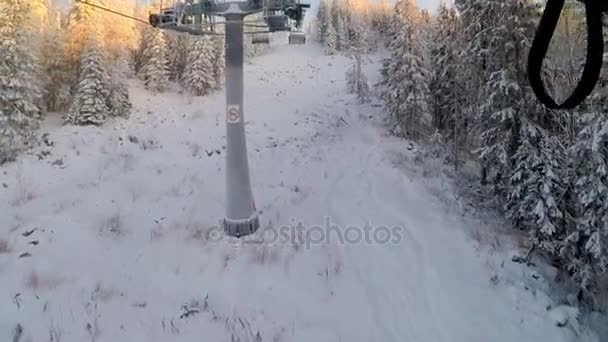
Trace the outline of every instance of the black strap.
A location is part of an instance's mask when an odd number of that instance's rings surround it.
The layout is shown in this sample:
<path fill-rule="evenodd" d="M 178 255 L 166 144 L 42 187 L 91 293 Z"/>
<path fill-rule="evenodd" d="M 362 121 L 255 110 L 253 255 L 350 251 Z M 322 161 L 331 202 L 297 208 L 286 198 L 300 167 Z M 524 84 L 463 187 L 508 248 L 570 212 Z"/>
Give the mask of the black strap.
<path fill-rule="evenodd" d="M 586 60 L 581 80 L 570 97 L 561 105 L 557 104 L 547 92 L 542 81 L 542 66 L 566 0 L 548 0 L 530 50 L 528 61 L 528 75 L 531 86 L 538 99 L 547 107 L 553 109 L 571 109 L 576 107 L 584 101 L 593 91 L 599 79 L 603 62 L 604 45 L 602 27 L 602 7 L 600 3 L 607 0 L 585 0 L 587 27 L 587 49 Z"/>

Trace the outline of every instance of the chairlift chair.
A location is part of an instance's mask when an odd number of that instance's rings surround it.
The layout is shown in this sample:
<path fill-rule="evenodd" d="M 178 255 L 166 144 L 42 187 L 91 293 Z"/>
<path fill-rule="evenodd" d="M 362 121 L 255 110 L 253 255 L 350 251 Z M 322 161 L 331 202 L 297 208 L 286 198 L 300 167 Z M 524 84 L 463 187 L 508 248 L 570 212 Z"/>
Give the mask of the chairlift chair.
<path fill-rule="evenodd" d="M 296 44 L 301 45 L 306 43 L 306 37 L 305 33 L 301 31 L 296 30 L 294 31 L 290 31 L 288 39 L 289 40 L 289 44 L 293 45 Z"/>
<path fill-rule="evenodd" d="M 270 43 L 269 34 L 266 32 L 254 32 L 252 35 L 252 43 L 257 45 L 258 44 L 268 44 Z"/>
<path fill-rule="evenodd" d="M 289 31 L 290 29 L 289 22 L 289 18 L 287 15 L 283 14 L 273 14 L 266 17 L 266 22 L 268 26 L 269 31 L 272 32 Z"/>

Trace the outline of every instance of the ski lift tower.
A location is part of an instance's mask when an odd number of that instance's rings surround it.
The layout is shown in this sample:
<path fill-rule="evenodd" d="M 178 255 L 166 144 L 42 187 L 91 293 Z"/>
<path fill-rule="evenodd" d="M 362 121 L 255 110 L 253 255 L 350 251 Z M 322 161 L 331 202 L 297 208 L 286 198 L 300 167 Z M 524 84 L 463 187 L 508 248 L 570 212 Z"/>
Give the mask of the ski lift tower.
<path fill-rule="evenodd" d="M 244 121 L 244 109 L 243 105 L 244 91 L 244 18 L 248 15 L 263 10 L 262 0 L 250 0 L 241 2 L 230 2 L 223 4 L 221 15 L 225 17 L 225 31 L 226 87 L 226 137 L 227 141 L 226 172 L 226 197 L 227 201 L 226 216 L 223 222 L 224 230 L 230 236 L 240 237 L 254 233 L 260 225 L 251 187 L 248 162 Z"/>
<path fill-rule="evenodd" d="M 299 30 L 306 9 L 311 5 L 302 3 L 302 0 L 173 0 L 172 6 L 160 9 L 159 14 L 150 14 L 149 22 L 152 26 L 197 35 L 215 35 L 214 25 L 225 25 L 226 97 L 226 137 L 227 141 L 226 162 L 226 216 L 223 222 L 224 231 L 231 236 L 240 237 L 252 234 L 259 228 L 259 220 L 252 193 L 249 171 L 244 124 L 244 108 L 243 103 L 244 91 L 243 78 L 244 52 L 243 43 L 244 27 L 264 28 L 266 31 L 249 32 L 253 34 L 292 30 L 286 23 L 288 19 L 295 21 Z M 267 14 L 270 11 L 282 14 L 265 15 L 263 21 L 244 21 L 246 16 L 263 11 Z M 292 32 L 294 36 L 290 35 L 290 43 L 304 43 L 305 38 L 301 32 Z M 213 23 L 211 18 L 216 16 L 225 17 L 225 22 Z"/>
<path fill-rule="evenodd" d="M 263 0 L 230 1 L 208 0 L 200 0 L 196 2 L 192 0 L 178 0 L 172 8 L 161 10 L 161 14 L 154 14 L 150 16 L 150 22 L 153 26 L 197 34 L 213 34 L 199 28 L 192 28 L 188 23 L 201 23 L 200 16 L 221 16 L 225 18 L 225 49 L 226 70 L 225 72 L 226 100 L 226 216 L 223 221 L 223 229 L 228 236 L 240 237 L 252 234 L 259 228 L 259 220 L 252 193 L 249 171 L 244 123 L 244 108 L 243 104 L 244 92 L 244 49 L 243 45 L 244 27 L 244 18 L 249 15 L 263 10 Z"/>

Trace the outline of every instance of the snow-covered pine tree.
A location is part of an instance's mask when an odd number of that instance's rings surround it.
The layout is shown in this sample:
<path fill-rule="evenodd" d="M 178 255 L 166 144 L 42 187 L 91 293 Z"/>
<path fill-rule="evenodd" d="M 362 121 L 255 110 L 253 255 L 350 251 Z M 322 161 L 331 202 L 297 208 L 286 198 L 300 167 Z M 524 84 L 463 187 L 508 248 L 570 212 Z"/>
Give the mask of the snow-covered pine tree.
<path fill-rule="evenodd" d="M 324 22 L 320 23 L 320 27 L 319 29 L 322 33 L 321 40 L 325 48 L 326 53 L 330 55 L 335 54 L 337 50 L 337 34 L 334 23 L 333 16 L 333 10 L 332 12 L 333 5 L 328 3 L 329 0 L 324 0 L 323 3 L 326 4 L 318 9 L 324 12 L 323 18 L 325 18 Z"/>
<path fill-rule="evenodd" d="M 527 56 L 526 52 L 531 42 L 535 26 L 533 20 L 536 16 L 535 6 L 528 2 L 514 2 L 498 0 L 488 0 L 485 4 L 487 10 L 496 16 L 485 28 L 471 44 L 471 49 L 475 49 L 481 56 L 472 58 L 484 63 L 481 74 L 477 80 L 482 80 L 479 96 L 480 105 L 477 110 L 475 132 L 479 132 L 481 139 L 479 152 L 483 162 L 483 167 L 493 175 L 495 192 L 504 194 L 505 183 L 512 168 L 512 158 L 519 146 L 519 135 L 523 118 L 528 117 L 528 121 L 539 122 L 535 120 L 543 111 L 537 107 L 537 103 L 531 94 L 525 72 Z M 482 38 L 486 41 L 477 41 Z"/>
<path fill-rule="evenodd" d="M 132 53 L 132 63 L 136 74 L 139 75 L 143 66 L 147 63 L 148 59 L 150 56 L 149 51 L 149 47 L 151 46 L 155 36 L 156 32 L 154 28 L 149 26 L 145 26 L 140 32 L 140 38 L 138 46 Z"/>
<path fill-rule="evenodd" d="M 167 34 L 168 55 L 170 74 L 169 80 L 179 82 L 183 76 L 187 61 L 189 42 L 190 37 L 186 34 L 178 33 Z"/>
<path fill-rule="evenodd" d="M 462 98 L 465 102 L 461 110 L 465 112 L 467 117 L 473 118 L 477 113 L 479 108 L 486 98 L 483 92 L 483 87 L 487 82 L 489 75 L 492 71 L 487 68 L 495 66 L 495 61 L 489 61 L 488 50 L 494 37 L 494 32 L 490 27 L 490 25 L 496 24 L 502 14 L 498 12 L 502 0 L 461 0 L 456 3 L 461 20 L 462 25 L 462 43 L 460 60 L 462 61 L 459 75 L 460 83 L 464 88 L 466 96 Z"/>
<path fill-rule="evenodd" d="M 3 6 L 0 14 L 0 63 L 0 164 L 13 160 L 19 152 L 31 146 L 34 139 L 34 131 L 39 126 L 40 112 L 35 104 L 39 94 L 39 90 L 34 80 L 37 67 L 35 59 L 28 45 L 29 37 L 27 28 L 29 24 L 28 17 L 29 12 L 28 1 L 22 0 L 3 0 L 7 6 Z"/>
<path fill-rule="evenodd" d="M 71 83 L 70 74 L 66 60 L 65 32 L 61 25 L 61 16 L 58 12 L 50 21 L 47 31 L 43 33 L 44 38 L 40 48 L 40 60 L 43 84 L 43 103 L 48 111 L 62 111 L 68 109 L 71 98 L 70 91 Z"/>
<path fill-rule="evenodd" d="M 460 90 L 461 86 L 457 81 L 460 49 L 458 45 L 458 35 L 459 25 L 457 13 L 454 8 L 448 8 L 446 4 L 442 2 L 438 10 L 438 14 L 433 29 L 433 35 L 431 41 L 431 49 L 432 79 L 429 87 L 432 95 L 433 119 L 433 126 L 441 131 L 448 130 L 450 135 L 453 135 L 456 120 L 462 120 L 462 118 L 453 117 L 460 112 L 460 97 L 464 96 Z"/>
<path fill-rule="evenodd" d="M 442 135 L 449 144 L 452 161 L 455 168 L 459 167 L 461 156 L 466 147 L 466 134 L 467 119 L 462 110 L 465 95 L 460 72 L 463 66 L 460 61 L 461 51 L 461 28 L 459 18 L 456 11 L 453 7 L 448 7 L 443 0 L 438 9 L 436 19 L 430 28 L 430 44 L 431 48 L 430 55 L 430 69 L 432 74 L 429 86 L 431 97 L 432 123 L 438 134 Z"/>
<path fill-rule="evenodd" d="M 66 63 L 70 72 L 72 90 L 74 90 L 78 84 L 80 71 L 79 69 L 82 56 L 88 45 L 90 37 L 93 35 L 94 27 L 91 23 L 95 22 L 96 16 L 94 8 L 85 4 L 78 2 L 74 2 L 71 7 L 68 15 L 67 32 L 66 36 L 67 40 L 66 45 Z M 90 3 L 96 4 L 98 0 L 91 0 Z"/>
<path fill-rule="evenodd" d="M 519 229 L 530 231 L 533 246 L 555 255 L 559 248 L 558 240 L 563 236 L 564 214 L 560 208 L 559 203 L 566 190 L 564 182 L 568 172 L 564 147 L 556 137 L 552 137 L 543 129 L 536 124 L 524 118 L 520 126 L 519 138 L 521 142 L 517 150 L 512 157 L 513 161 L 512 171 L 508 182 L 508 189 L 506 201 L 507 215 Z"/>
<path fill-rule="evenodd" d="M 362 55 L 356 54 L 354 57 L 354 61 L 353 63 L 347 72 L 347 87 L 349 92 L 356 95 L 357 99 L 361 104 L 369 102 L 370 98 L 370 90 L 366 74 L 364 72 L 362 69 Z"/>
<path fill-rule="evenodd" d="M 342 13 L 338 18 L 338 26 L 341 29 L 337 33 L 337 40 L 339 43 L 339 50 L 347 50 L 351 47 L 350 36 L 349 20 L 346 14 Z"/>
<path fill-rule="evenodd" d="M 109 95 L 106 102 L 107 104 L 109 116 L 127 118 L 129 118 L 132 107 L 132 103 L 130 99 L 127 86 L 122 76 L 124 73 L 120 72 L 120 69 L 114 68 L 110 76 L 109 85 Z"/>
<path fill-rule="evenodd" d="M 333 25 L 329 24 L 327 28 L 326 33 L 326 35 L 324 41 L 325 50 L 326 54 L 331 55 L 335 54 L 337 51 L 337 34 L 335 30 Z"/>
<path fill-rule="evenodd" d="M 150 43 L 142 53 L 143 63 L 139 73 L 139 76 L 144 82 L 145 87 L 150 90 L 159 92 L 164 91 L 169 80 L 169 69 L 167 57 L 166 44 L 163 31 L 155 29 Z"/>
<path fill-rule="evenodd" d="M 65 118 L 66 123 L 77 125 L 100 125 L 105 122 L 110 113 L 108 106 L 108 97 L 110 96 L 109 81 L 109 77 L 96 38 L 92 37 L 82 59 L 80 81 L 70 109 Z"/>
<path fill-rule="evenodd" d="M 335 32 L 335 47 L 337 51 L 343 50 L 343 44 L 342 39 L 346 36 L 345 32 L 347 29 L 343 15 L 342 4 L 342 0 L 333 0 L 330 9 L 331 26 Z"/>
<path fill-rule="evenodd" d="M 213 64 L 214 52 L 214 45 L 209 35 L 192 39 L 192 44 L 188 58 L 188 62 L 186 67 L 185 76 L 183 80 L 183 86 L 195 96 L 201 96 L 210 92 L 215 86 L 214 68 Z"/>
<path fill-rule="evenodd" d="M 369 31 L 369 27 L 363 17 L 357 16 L 352 18 L 351 24 L 352 28 L 351 33 L 352 54 L 354 61 L 347 73 L 347 85 L 349 92 L 354 93 L 361 104 L 369 101 L 370 91 L 366 75 L 362 67 L 363 63 L 363 59 L 367 52 L 367 38 Z"/>
<path fill-rule="evenodd" d="M 333 21 L 333 25 L 336 32 L 336 49 L 340 51 L 344 51 L 349 49 L 350 45 L 350 17 L 351 13 L 349 8 L 345 7 L 348 5 L 344 0 L 334 0 L 331 7 Z"/>
<path fill-rule="evenodd" d="M 222 36 L 214 36 L 213 39 L 214 44 L 213 57 L 213 62 L 212 60 L 213 68 L 213 74 L 215 82 L 215 87 L 219 88 L 223 85 L 225 76 L 225 38 Z"/>
<path fill-rule="evenodd" d="M 596 294 L 601 276 L 608 271 L 608 123 L 604 113 L 587 114 L 581 121 L 583 128 L 577 136 L 576 142 L 570 150 L 574 171 L 574 186 L 577 205 L 576 212 L 576 220 L 574 225 L 569 225 L 569 230 L 566 238 L 562 239 L 559 254 L 564 261 L 566 270 L 571 274 L 580 286 L 580 292 L 584 301 L 588 306 L 595 307 Z"/>
<path fill-rule="evenodd" d="M 384 98 L 386 107 L 393 122 L 393 134 L 404 136 L 414 139 L 426 138 L 430 133 L 429 93 L 428 86 L 429 73 L 425 66 L 425 53 L 419 27 L 419 12 L 413 0 L 401 0 L 396 3 L 392 26 L 395 33 L 395 37 L 389 48 L 391 56 L 387 67 Z"/>
<path fill-rule="evenodd" d="M 325 44 L 326 36 L 327 38 L 328 29 L 331 24 L 330 8 L 329 0 L 321 0 L 318 7 L 317 12 L 316 18 L 317 24 L 317 39 L 321 44 Z"/>

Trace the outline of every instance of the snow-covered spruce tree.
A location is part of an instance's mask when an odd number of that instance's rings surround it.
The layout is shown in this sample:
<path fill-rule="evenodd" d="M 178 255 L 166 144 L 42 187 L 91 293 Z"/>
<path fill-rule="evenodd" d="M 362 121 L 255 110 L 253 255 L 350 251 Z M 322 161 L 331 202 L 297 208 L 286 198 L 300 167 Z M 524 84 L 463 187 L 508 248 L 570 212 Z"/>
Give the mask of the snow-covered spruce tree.
<path fill-rule="evenodd" d="M 335 0 L 332 2 L 331 13 L 333 26 L 336 33 L 336 49 L 339 51 L 347 50 L 350 44 L 349 41 L 349 17 L 350 12 L 345 7 L 345 3 L 341 0 Z"/>
<path fill-rule="evenodd" d="M 185 68 L 186 68 L 189 44 L 189 36 L 181 33 L 172 33 L 167 35 L 168 55 L 170 75 L 169 80 L 179 82 L 183 76 Z"/>
<path fill-rule="evenodd" d="M 106 102 L 107 104 L 109 116 L 127 118 L 129 118 L 132 107 L 132 103 L 130 99 L 127 86 L 121 75 L 124 74 L 115 68 L 111 73 L 109 81 L 109 94 Z"/>
<path fill-rule="evenodd" d="M 343 14 L 339 16 L 338 20 L 339 24 L 338 25 L 341 29 L 337 34 L 337 38 L 339 45 L 340 50 L 346 50 L 350 49 L 351 45 L 350 38 L 351 40 L 350 33 L 350 21 L 344 12 Z"/>
<path fill-rule="evenodd" d="M 333 6 L 325 1 L 322 2 L 326 4 L 318 9 L 325 12 L 323 16 L 325 23 L 320 23 L 320 28 L 319 29 L 322 34 L 321 40 L 325 48 L 326 53 L 330 55 L 335 54 L 337 50 L 337 34 L 334 23 L 332 10 Z"/>
<path fill-rule="evenodd" d="M 364 103 L 369 101 L 370 91 L 366 75 L 362 68 L 363 63 L 363 59 L 367 52 L 367 39 L 369 28 L 364 18 L 358 16 L 353 18 L 352 19 L 352 32 L 351 39 L 352 47 L 352 54 L 354 61 L 347 73 L 347 86 L 349 91 L 357 96 L 357 98 L 360 103 Z"/>
<path fill-rule="evenodd" d="M 65 118 L 66 123 L 77 125 L 102 125 L 110 114 L 110 110 L 108 107 L 108 99 L 111 93 L 109 86 L 109 76 L 105 67 L 98 43 L 95 38 L 91 38 L 89 44 L 84 54 L 81 64 L 81 70 L 80 81 L 70 109 Z"/>
<path fill-rule="evenodd" d="M 524 116 L 533 122 L 543 110 L 537 108 L 537 103 L 531 94 L 525 72 L 526 66 L 527 50 L 531 42 L 535 26 L 533 20 L 536 16 L 535 8 L 531 3 L 490 0 L 485 3 L 497 17 L 486 27 L 483 35 L 479 34 L 479 39 L 484 38 L 488 41 L 473 41 L 471 48 L 479 49 L 483 56 L 476 58 L 485 64 L 480 77 L 483 82 L 480 89 L 480 106 L 475 119 L 475 130 L 481 138 L 479 150 L 483 167 L 493 176 L 495 192 L 504 194 L 505 183 L 512 168 L 512 157 L 518 149 L 520 126 Z"/>
<path fill-rule="evenodd" d="M 150 56 L 149 52 L 149 48 L 152 44 L 157 30 L 149 26 L 145 26 L 140 33 L 140 38 L 138 46 L 132 53 L 132 63 L 136 74 L 139 75 L 143 67 L 147 62 Z"/>
<path fill-rule="evenodd" d="M 429 73 L 426 67 L 424 59 L 424 44 L 421 40 L 418 9 L 412 0 L 402 0 L 396 3 L 392 24 L 395 34 L 395 38 L 389 47 L 391 54 L 386 72 L 387 78 L 384 85 L 386 92 L 383 97 L 385 101 L 385 105 L 393 122 L 393 133 L 397 135 L 417 139 L 428 137 L 430 133 L 429 95 L 428 84 Z"/>
<path fill-rule="evenodd" d="M 70 72 L 70 80 L 72 92 L 74 92 L 79 80 L 81 58 L 88 45 L 90 37 L 94 34 L 94 25 L 91 25 L 97 18 L 94 8 L 82 3 L 74 2 L 69 11 L 68 18 L 66 40 L 66 63 Z M 91 0 L 90 3 L 97 3 L 97 0 Z"/>
<path fill-rule="evenodd" d="M 567 237 L 561 241 L 559 255 L 564 262 L 566 269 L 580 285 L 580 293 L 584 302 L 591 307 L 596 307 L 596 295 L 601 275 L 608 271 L 608 195 L 608 121 L 602 112 L 585 116 L 582 121 L 583 128 L 577 136 L 576 142 L 570 150 L 575 176 L 574 190 L 577 204 L 575 225 L 569 225 Z"/>
<path fill-rule="evenodd" d="M 225 77 L 225 38 L 222 36 L 214 36 L 213 38 L 214 48 L 212 65 L 213 63 L 213 74 L 216 88 L 219 88 L 223 85 Z"/>
<path fill-rule="evenodd" d="M 43 84 L 42 88 L 43 96 L 42 100 L 45 108 L 49 111 L 63 111 L 68 109 L 71 99 L 70 91 L 71 83 L 69 66 L 66 62 L 66 36 L 64 30 L 61 26 L 61 17 L 58 13 L 54 18 L 51 19 L 47 31 L 43 33 L 44 39 L 40 48 L 40 64 L 42 75 Z"/>
<path fill-rule="evenodd" d="M 329 27 L 331 24 L 330 7 L 329 0 L 321 0 L 318 7 L 316 16 L 317 26 L 318 31 L 317 32 L 317 39 L 321 44 L 325 44 L 326 39 Z"/>
<path fill-rule="evenodd" d="M 392 6 L 390 5 L 389 1 L 385 0 L 381 0 L 375 4 L 377 6 L 372 7 L 371 16 L 371 23 L 372 29 L 380 34 L 379 37 L 386 37 L 389 33 L 390 27 L 389 29 L 390 22 Z"/>
<path fill-rule="evenodd" d="M 155 28 L 152 39 L 142 54 L 143 63 L 139 72 L 139 76 L 144 82 L 145 87 L 150 90 L 159 92 L 164 91 L 169 80 L 169 70 L 166 47 L 166 42 L 164 36 L 164 32 Z"/>
<path fill-rule="evenodd" d="M 500 17 L 499 8 L 503 0 L 461 0 L 456 2 L 462 25 L 462 43 L 460 56 L 461 64 L 459 71 L 459 82 L 464 88 L 463 106 L 461 110 L 472 120 L 478 114 L 478 109 L 486 99 L 483 88 L 486 83 L 493 69 L 488 68 L 496 66 L 495 61 L 491 61 L 488 55 L 488 50 L 494 37 L 495 32 L 489 26 L 495 24 Z M 477 135 L 477 131 L 472 134 Z"/>
<path fill-rule="evenodd" d="M 508 182 L 507 203 L 506 201 L 507 215 L 518 228 L 530 232 L 533 246 L 551 254 L 556 255 L 559 249 L 559 241 L 563 236 L 564 214 L 560 208 L 559 202 L 565 193 L 567 185 L 563 183 L 567 176 L 568 169 L 564 147 L 557 137 L 552 137 L 543 129 L 536 124 L 524 118 L 520 126 L 519 138 L 520 142 L 518 149 L 512 157 L 513 161 L 512 171 Z"/>
<path fill-rule="evenodd" d="M 462 80 L 461 47 L 462 33 L 459 18 L 455 9 L 447 7 L 443 1 L 439 7 L 437 17 L 430 29 L 430 45 L 431 49 L 430 60 L 431 80 L 429 86 L 431 98 L 432 124 L 437 133 L 443 136 L 450 147 L 448 152 L 451 153 L 451 161 L 456 169 L 458 168 L 463 154 L 466 149 L 467 135 L 466 129 L 467 123 L 467 118 L 464 114 L 462 108 L 465 103 L 462 99 L 467 96 Z"/>
<path fill-rule="evenodd" d="M 335 30 L 333 25 L 330 24 L 327 28 L 326 35 L 324 41 L 325 50 L 326 54 L 331 55 L 335 54 L 337 51 L 337 34 Z"/>
<path fill-rule="evenodd" d="M 330 11 L 330 17 L 331 25 L 335 33 L 335 47 L 337 51 L 344 50 L 346 42 L 342 41 L 347 38 L 348 32 L 347 34 L 348 27 L 344 15 L 343 4 L 341 0 L 333 0 L 331 4 Z"/>
<path fill-rule="evenodd" d="M 29 9 L 27 0 L 3 0 L 7 6 L 3 6 L 0 12 L 0 158 L 0 164 L 13 160 L 19 152 L 31 146 L 34 139 L 34 131 L 39 126 L 40 112 L 35 104 L 39 94 L 39 90 L 34 80 L 37 67 L 35 59 L 28 45 L 29 37 L 27 28 L 29 23 L 28 19 Z"/>
<path fill-rule="evenodd" d="M 431 49 L 432 79 L 429 87 L 432 95 L 433 126 L 441 131 L 448 131 L 450 135 L 454 134 L 455 121 L 463 119 L 453 117 L 460 112 L 460 97 L 464 96 L 461 89 L 462 85 L 458 83 L 459 59 L 460 50 L 458 37 L 459 23 L 456 11 L 442 3 L 438 10 L 438 15 L 433 28 L 433 33 L 431 41 Z"/>
<path fill-rule="evenodd" d="M 188 58 L 188 62 L 186 68 L 185 75 L 183 79 L 183 86 L 191 93 L 196 96 L 201 96 L 210 92 L 215 86 L 215 81 L 213 64 L 214 54 L 214 46 L 213 42 L 209 36 L 192 38 L 192 44 Z"/>

